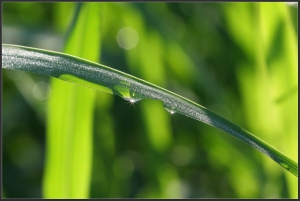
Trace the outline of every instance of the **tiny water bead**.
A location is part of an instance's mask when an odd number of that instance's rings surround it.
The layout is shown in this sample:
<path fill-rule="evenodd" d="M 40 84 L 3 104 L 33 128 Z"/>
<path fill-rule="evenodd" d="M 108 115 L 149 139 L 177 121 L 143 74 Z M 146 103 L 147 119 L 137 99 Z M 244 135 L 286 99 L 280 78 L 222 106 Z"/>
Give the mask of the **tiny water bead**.
<path fill-rule="evenodd" d="M 142 96 L 140 94 L 133 91 L 130 91 L 129 93 L 129 97 L 128 95 L 121 97 L 123 98 L 131 103 L 135 103 L 141 100 L 142 98 Z"/>
<path fill-rule="evenodd" d="M 144 97 L 139 93 L 135 91 L 137 90 L 131 89 L 131 85 L 130 83 L 125 81 L 121 81 L 119 84 L 113 87 L 113 93 L 130 102 L 130 103 L 134 103 L 139 101 Z"/>
<path fill-rule="evenodd" d="M 175 109 L 177 105 L 175 102 L 175 104 L 173 103 L 169 103 L 163 102 L 163 106 L 167 111 L 169 113 L 172 115 L 176 113 Z"/>
<path fill-rule="evenodd" d="M 144 98 L 144 97 L 141 93 L 137 92 L 134 90 L 130 90 L 130 97 L 134 99 L 140 100 Z"/>
<path fill-rule="evenodd" d="M 123 97 L 123 98 L 131 103 L 135 103 L 141 100 L 142 99 L 137 99 L 129 97 L 130 98 L 126 97 Z"/>
<path fill-rule="evenodd" d="M 176 113 L 175 111 L 169 108 L 165 107 L 166 110 L 172 115 Z"/>

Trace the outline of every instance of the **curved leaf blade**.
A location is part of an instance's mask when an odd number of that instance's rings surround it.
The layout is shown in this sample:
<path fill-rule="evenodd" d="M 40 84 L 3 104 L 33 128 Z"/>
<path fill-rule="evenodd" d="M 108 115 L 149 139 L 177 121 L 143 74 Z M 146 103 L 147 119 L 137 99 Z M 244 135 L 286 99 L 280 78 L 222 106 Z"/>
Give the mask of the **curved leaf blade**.
<path fill-rule="evenodd" d="M 21 46 L 2 44 L 2 64 L 4 68 L 27 71 L 35 73 L 48 75 L 70 82 L 117 95 L 127 100 L 129 99 L 138 100 L 148 98 L 162 101 L 165 108 L 205 123 L 218 128 L 230 134 L 261 152 L 268 156 L 283 167 L 296 176 L 298 176 L 298 164 L 270 145 L 244 129 L 227 120 L 204 107 L 172 92 L 140 79 L 109 67 L 66 54 L 45 50 Z"/>

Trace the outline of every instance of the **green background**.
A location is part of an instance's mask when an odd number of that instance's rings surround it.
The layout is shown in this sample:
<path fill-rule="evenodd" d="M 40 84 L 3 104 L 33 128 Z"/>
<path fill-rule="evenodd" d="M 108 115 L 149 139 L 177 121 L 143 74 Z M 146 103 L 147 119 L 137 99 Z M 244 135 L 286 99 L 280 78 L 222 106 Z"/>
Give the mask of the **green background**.
<path fill-rule="evenodd" d="M 132 104 L 116 96 L 77 86 L 40 75 L 2 69 L 2 151 L 2 197 L 15 198 L 58 197 L 124 198 L 129 197 L 152 198 L 164 197 L 255 198 L 298 198 L 298 179 L 264 155 L 222 131 L 178 114 L 171 115 L 155 100 L 145 100 Z M 298 6 L 281 3 L 200 3 L 19 3 L 3 3 L 2 42 L 65 52 L 95 61 L 130 74 L 172 91 L 204 106 L 255 134 L 296 161 L 298 161 L 298 37 L 297 23 Z M 55 162 L 49 162 L 47 157 L 62 155 L 70 143 L 74 145 L 73 159 L 63 167 L 62 176 L 66 172 L 76 172 L 74 179 L 59 183 L 55 182 Z M 53 121 L 70 121 L 61 117 L 66 113 L 75 118 L 77 138 L 67 138 L 56 132 Z M 67 90 L 78 90 L 81 99 L 67 94 Z M 53 191 L 62 186 L 72 189 L 61 194 Z M 133 46 L 128 50 L 118 46 L 122 42 Z M 122 35 L 120 30 L 127 27 L 129 31 Z M 78 104 L 79 110 L 68 106 Z M 90 116 L 85 112 L 90 111 Z"/>

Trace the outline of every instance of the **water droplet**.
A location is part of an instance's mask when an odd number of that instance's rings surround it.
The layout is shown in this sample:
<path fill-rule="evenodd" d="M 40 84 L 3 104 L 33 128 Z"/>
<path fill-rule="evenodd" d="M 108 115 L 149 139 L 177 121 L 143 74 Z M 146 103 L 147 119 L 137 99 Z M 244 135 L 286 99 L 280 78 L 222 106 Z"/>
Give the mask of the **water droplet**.
<path fill-rule="evenodd" d="M 123 97 L 123 98 L 131 103 L 135 103 L 141 100 L 142 99 L 138 99 L 129 97 L 130 98 L 126 97 Z"/>
<path fill-rule="evenodd" d="M 134 91 L 130 91 L 130 96 L 123 96 L 123 98 L 131 103 L 134 103 L 140 101 L 142 98 L 142 96 L 138 93 Z"/>
<path fill-rule="evenodd" d="M 177 112 L 173 109 L 177 106 L 176 105 L 167 103 L 164 102 L 163 105 L 164 107 L 167 111 L 168 112 L 172 115 L 176 113 Z"/>
<path fill-rule="evenodd" d="M 169 108 L 165 107 L 166 110 L 172 115 L 176 113 L 175 111 Z"/>

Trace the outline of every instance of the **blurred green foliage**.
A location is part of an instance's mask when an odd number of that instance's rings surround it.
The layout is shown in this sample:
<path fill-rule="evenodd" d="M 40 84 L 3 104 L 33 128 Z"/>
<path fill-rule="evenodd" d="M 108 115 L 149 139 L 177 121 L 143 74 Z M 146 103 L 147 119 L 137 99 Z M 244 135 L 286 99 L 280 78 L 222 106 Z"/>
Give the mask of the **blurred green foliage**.
<path fill-rule="evenodd" d="M 97 19 L 100 25 L 101 49 L 101 63 L 141 78 L 175 92 L 204 106 L 248 130 L 275 147 L 296 161 L 298 157 L 298 118 L 298 75 L 298 42 L 297 21 L 298 7 L 280 3 L 202 3 L 99 3 L 98 15 Z M 93 123 L 93 143 L 92 166 L 89 197 L 93 198 L 106 197 L 162 197 L 271 198 L 298 198 L 298 179 L 265 156 L 257 151 L 223 132 L 196 121 L 177 114 L 170 115 L 158 101 L 146 100 L 131 104 L 118 97 L 96 91 L 96 98 Z M 44 197 L 43 184 L 45 166 L 46 112 L 48 98 L 53 92 L 39 83 L 50 83 L 48 77 L 15 71 L 2 70 L 3 134 L 2 188 L 8 198 L 22 197 L 27 198 Z M 3 4 L 3 19 L 2 32 L 3 42 L 62 51 L 63 45 L 68 38 L 65 37 L 76 7 L 74 3 L 7 3 Z M 84 37 L 91 38 L 100 30 L 91 31 Z M 79 42 L 73 42 L 74 48 L 79 48 Z M 80 87 L 88 92 L 93 90 Z M 47 89 L 48 93 L 42 94 Z"/>

